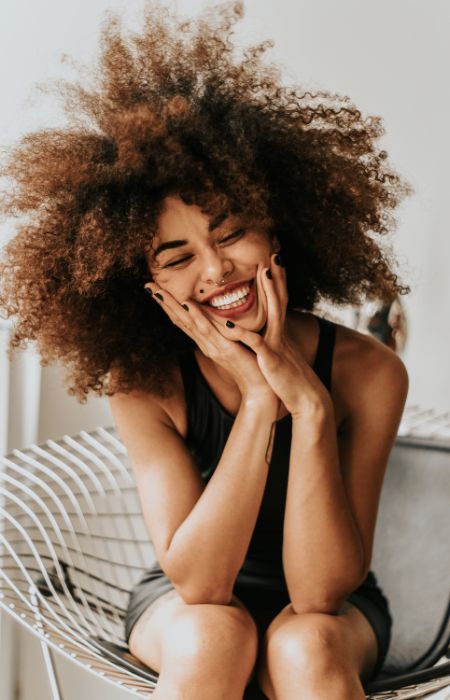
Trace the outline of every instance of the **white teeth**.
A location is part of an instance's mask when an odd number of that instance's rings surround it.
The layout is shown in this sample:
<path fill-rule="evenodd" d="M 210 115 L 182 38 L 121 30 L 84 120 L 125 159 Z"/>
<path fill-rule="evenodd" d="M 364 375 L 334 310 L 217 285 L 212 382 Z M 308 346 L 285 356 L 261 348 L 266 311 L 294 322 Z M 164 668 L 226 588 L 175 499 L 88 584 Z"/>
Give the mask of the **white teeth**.
<path fill-rule="evenodd" d="M 209 302 L 211 306 L 219 308 L 223 308 L 246 297 L 249 293 L 250 289 L 250 285 L 246 285 L 232 293 L 219 296 L 216 296 Z"/>
<path fill-rule="evenodd" d="M 222 305 L 219 308 L 222 310 L 226 310 L 240 306 L 244 305 L 247 301 L 249 295 L 247 294 L 245 297 L 236 302 L 230 304 Z"/>

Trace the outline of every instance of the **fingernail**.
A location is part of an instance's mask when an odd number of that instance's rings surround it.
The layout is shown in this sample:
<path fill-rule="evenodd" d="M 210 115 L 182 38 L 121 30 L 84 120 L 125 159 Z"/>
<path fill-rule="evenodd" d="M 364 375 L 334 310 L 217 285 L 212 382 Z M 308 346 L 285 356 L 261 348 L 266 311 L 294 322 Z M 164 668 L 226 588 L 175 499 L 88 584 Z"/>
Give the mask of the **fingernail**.
<path fill-rule="evenodd" d="M 268 269 L 267 268 L 266 273 L 267 278 L 272 279 L 272 274 L 270 269 Z"/>
<path fill-rule="evenodd" d="M 163 297 L 159 292 L 155 292 L 155 296 L 160 300 L 163 301 Z"/>
<path fill-rule="evenodd" d="M 230 328 L 234 328 L 235 324 L 232 321 L 228 320 L 226 322 L 226 326 Z"/>
<path fill-rule="evenodd" d="M 186 311 L 189 311 L 189 308 L 187 304 L 183 303 L 182 306 Z"/>
<path fill-rule="evenodd" d="M 145 290 L 150 296 L 153 296 L 153 290 L 152 292 L 151 288 L 146 287 Z"/>

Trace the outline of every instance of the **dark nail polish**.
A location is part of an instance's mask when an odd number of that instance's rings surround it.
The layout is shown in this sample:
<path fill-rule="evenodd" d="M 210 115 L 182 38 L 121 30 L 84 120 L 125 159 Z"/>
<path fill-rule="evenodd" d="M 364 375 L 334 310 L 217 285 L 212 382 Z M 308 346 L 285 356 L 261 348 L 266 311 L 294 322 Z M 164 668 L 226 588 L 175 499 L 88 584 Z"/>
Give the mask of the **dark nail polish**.
<path fill-rule="evenodd" d="M 274 261 L 276 265 L 280 266 L 281 264 L 281 258 L 279 254 L 278 254 L 274 257 Z"/>
<path fill-rule="evenodd" d="M 186 311 L 189 311 L 189 309 L 188 305 L 183 303 L 182 306 Z"/>
<path fill-rule="evenodd" d="M 267 268 L 266 273 L 267 278 L 272 279 L 272 274 L 270 269 L 268 269 Z"/>
<path fill-rule="evenodd" d="M 153 291 L 149 288 L 145 288 L 145 291 L 151 296 L 153 296 Z"/>
<path fill-rule="evenodd" d="M 159 292 L 155 292 L 155 296 L 160 300 L 163 301 L 163 297 Z"/>
<path fill-rule="evenodd" d="M 235 324 L 232 321 L 228 320 L 226 322 L 226 326 L 230 328 L 234 328 Z"/>

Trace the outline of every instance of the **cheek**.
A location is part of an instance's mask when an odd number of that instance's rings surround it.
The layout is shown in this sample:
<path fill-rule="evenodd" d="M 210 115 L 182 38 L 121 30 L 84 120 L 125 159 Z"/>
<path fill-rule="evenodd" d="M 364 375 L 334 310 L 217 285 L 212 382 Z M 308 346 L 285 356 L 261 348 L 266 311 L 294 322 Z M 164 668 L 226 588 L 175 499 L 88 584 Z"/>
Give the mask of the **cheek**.
<path fill-rule="evenodd" d="M 185 282 L 180 279 L 175 279 L 174 276 L 163 272 L 164 273 L 159 273 L 154 276 L 154 282 L 162 289 L 167 291 L 177 301 L 181 303 L 189 297 L 192 291 L 190 287 Z"/>
<path fill-rule="evenodd" d="M 233 259 L 233 261 L 235 268 L 235 276 L 252 277 L 255 275 L 255 271 L 260 267 L 266 267 L 270 266 L 270 259 L 272 252 L 267 244 L 262 246 L 261 244 L 257 246 L 248 246 L 240 250 Z"/>

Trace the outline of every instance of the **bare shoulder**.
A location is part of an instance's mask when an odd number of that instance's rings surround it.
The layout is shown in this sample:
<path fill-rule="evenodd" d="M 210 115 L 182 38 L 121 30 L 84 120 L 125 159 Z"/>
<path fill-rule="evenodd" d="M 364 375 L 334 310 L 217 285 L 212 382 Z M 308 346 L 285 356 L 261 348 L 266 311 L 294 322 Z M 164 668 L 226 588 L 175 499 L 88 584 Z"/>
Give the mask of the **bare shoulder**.
<path fill-rule="evenodd" d="M 177 431 L 181 437 L 185 437 L 187 429 L 183 382 L 180 369 L 176 366 L 173 370 L 172 383 L 173 392 L 170 397 L 164 398 L 148 391 L 137 389 L 130 392 L 118 392 L 108 398 L 115 421 L 123 425 L 131 424 L 137 427 L 150 419 L 158 421 Z"/>
<path fill-rule="evenodd" d="M 409 384 L 407 370 L 401 358 L 391 349 L 372 336 L 340 324 L 336 323 L 336 336 L 333 363 L 333 397 L 340 407 L 341 423 L 352 413 L 359 410 L 372 410 L 374 419 L 382 411 L 401 411 L 405 402 Z"/>

